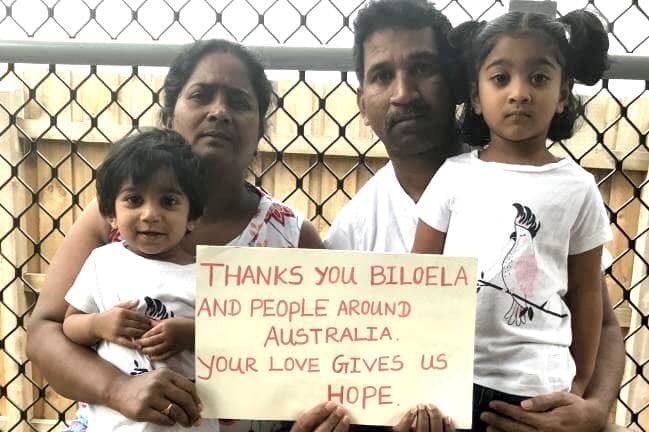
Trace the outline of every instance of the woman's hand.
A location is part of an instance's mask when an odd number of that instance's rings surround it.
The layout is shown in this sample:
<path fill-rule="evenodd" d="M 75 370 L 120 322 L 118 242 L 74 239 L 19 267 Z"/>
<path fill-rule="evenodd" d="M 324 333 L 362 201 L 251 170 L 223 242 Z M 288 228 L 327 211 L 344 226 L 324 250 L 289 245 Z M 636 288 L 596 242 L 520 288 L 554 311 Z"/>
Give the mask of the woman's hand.
<path fill-rule="evenodd" d="M 159 321 L 152 320 L 153 327 L 148 331 L 137 341 L 143 353 L 147 355 L 154 361 L 159 361 L 164 360 L 184 350 L 188 350 L 193 351 L 194 331 L 194 320 L 189 318 L 179 317 L 174 317 Z"/>
<path fill-rule="evenodd" d="M 161 368 L 135 377 L 125 375 L 115 381 L 109 393 L 109 406 L 131 419 L 141 422 L 150 422 L 156 424 L 169 426 L 177 423 L 188 428 L 201 420 L 200 414 L 202 406 L 194 385 L 190 380 L 167 368 Z"/>
<path fill-rule="evenodd" d="M 104 312 L 93 314 L 92 325 L 92 332 L 97 339 L 115 343 L 129 348 L 136 349 L 138 348 L 137 344 L 133 341 L 143 336 L 151 327 L 150 320 L 143 314 L 133 310 L 138 304 L 139 300 L 132 300 L 117 305 L 110 309 Z"/>
<path fill-rule="evenodd" d="M 318 405 L 299 416 L 291 428 L 290 432 L 348 432 L 351 421 L 349 415 L 343 407 L 333 402 L 326 402 Z"/>
<path fill-rule="evenodd" d="M 455 425 L 450 417 L 444 417 L 437 407 L 430 404 L 427 405 L 421 404 L 416 407 L 411 408 L 401 419 L 397 425 L 393 429 L 394 432 L 455 432 Z"/>

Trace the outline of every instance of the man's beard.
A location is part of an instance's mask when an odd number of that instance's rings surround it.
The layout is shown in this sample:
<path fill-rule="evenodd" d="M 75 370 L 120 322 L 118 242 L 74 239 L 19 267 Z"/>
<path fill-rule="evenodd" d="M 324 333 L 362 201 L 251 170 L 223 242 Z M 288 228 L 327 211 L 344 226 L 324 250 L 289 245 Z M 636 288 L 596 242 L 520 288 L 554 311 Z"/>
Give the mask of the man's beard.
<path fill-rule="evenodd" d="M 441 113 L 433 111 L 430 106 L 421 99 L 417 99 L 408 105 L 388 113 L 385 120 L 385 127 L 386 135 L 383 141 L 390 157 L 412 157 L 434 153 L 441 153 L 445 150 L 446 144 L 450 139 L 448 127 L 451 119 L 439 119 Z M 410 119 L 415 123 L 404 128 L 400 123 Z"/>

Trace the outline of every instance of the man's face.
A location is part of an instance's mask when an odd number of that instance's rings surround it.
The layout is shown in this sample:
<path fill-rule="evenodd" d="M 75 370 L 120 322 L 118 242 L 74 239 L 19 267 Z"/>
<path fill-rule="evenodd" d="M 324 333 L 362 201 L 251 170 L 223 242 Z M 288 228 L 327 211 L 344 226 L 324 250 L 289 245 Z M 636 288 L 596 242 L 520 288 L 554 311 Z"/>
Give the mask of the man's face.
<path fill-rule="evenodd" d="M 386 29 L 374 32 L 364 42 L 364 81 L 358 92 L 358 105 L 365 124 L 371 127 L 385 145 L 390 157 L 412 157 L 440 150 L 439 145 L 448 141 L 450 119 L 454 109 L 451 102 L 449 86 L 442 73 L 432 29 L 426 28 L 418 30 Z"/>

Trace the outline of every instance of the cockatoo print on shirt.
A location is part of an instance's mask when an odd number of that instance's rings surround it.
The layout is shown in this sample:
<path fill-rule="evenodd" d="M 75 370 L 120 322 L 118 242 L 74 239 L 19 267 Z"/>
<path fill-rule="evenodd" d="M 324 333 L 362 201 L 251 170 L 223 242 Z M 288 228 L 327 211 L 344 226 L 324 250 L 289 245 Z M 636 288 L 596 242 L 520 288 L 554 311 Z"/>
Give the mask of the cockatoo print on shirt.
<path fill-rule="evenodd" d="M 513 230 L 509 235 L 509 239 L 503 251 L 504 256 L 501 262 L 497 261 L 486 271 L 481 272 L 478 282 L 478 293 L 485 287 L 497 290 L 501 295 L 505 293 L 509 307 L 503 318 L 509 325 L 522 326 L 533 320 L 535 313 L 542 313 L 562 319 L 568 318 L 568 314 L 561 311 L 554 311 L 547 307 L 548 301 L 538 297 L 542 295 L 535 287 L 539 270 L 534 244 L 534 240 L 541 227 L 541 222 L 530 208 L 519 203 L 512 203 L 517 212 L 514 218 Z"/>
<path fill-rule="evenodd" d="M 527 302 L 534 294 L 534 286 L 538 272 L 538 268 L 533 241 L 541 226 L 531 209 L 518 203 L 514 203 L 517 213 L 514 222 L 514 230 L 510 236 L 512 243 L 511 247 L 503 259 L 501 274 L 505 292 L 511 294 L 512 302 L 509 310 L 505 313 L 504 318 L 509 324 L 519 326 L 526 323 L 528 318 L 532 321 L 534 313 L 532 308 Z"/>

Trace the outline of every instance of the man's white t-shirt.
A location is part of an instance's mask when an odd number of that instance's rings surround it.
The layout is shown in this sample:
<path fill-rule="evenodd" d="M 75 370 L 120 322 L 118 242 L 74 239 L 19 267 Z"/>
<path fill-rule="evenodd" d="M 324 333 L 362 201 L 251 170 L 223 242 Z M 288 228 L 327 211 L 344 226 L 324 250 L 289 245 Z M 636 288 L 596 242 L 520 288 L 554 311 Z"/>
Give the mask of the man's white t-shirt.
<path fill-rule="evenodd" d="M 142 257 L 127 249 L 122 241 L 95 248 L 87 259 L 77 277 L 65 297 L 66 301 L 75 308 L 86 313 L 104 312 L 120 303 L 135 299 L 141 300 L 135 310 L 153 319 L 160 320 L 172 317 L 181 317 L 194 318 L 195 288 L 195 264 L 181 265 Z M 187 350 L 181 352 L 162 362 L 153 362 L 145 355 L 135 350 L 102 340 L 97 347 L 97 354 L 129 375 L 137 375 L 162 367 L 168 367 L 190 379 L 194 380 L 194 353 Z M 90 404 L 84 410 L 88 418 L 88 431 L 160 431 L 187 430 L 179 425 L 172 427 L 163 427 L 148 423 L 134 422 L 108 407 Z M 204 419 L 200 427 L 191 428 L 192 431 L 219 431 L 218 419 Z"/>
<path fill-rule="evenodd" d="M 446 234 L 444 255 L 479 257 L 479 290 L 476 317 L 475 380 L 477 384 L 512 394 L 531 396 L 569 389 L 575 372 L 575 365 L 569 351 L 571 340 L 571 315 L 563 299 L 567 291 L 567 256 L 585 252 L 603 244 L 611 238 L 608 216 L 594 178 L 569 158 L 541 166 L 517 165 L 481 161 L 476 150 L 447 160 L 432 179 L 418 204 L 418 216 L 424 223 Z"/>
<path fill-rule="evenodd" d="M 328 232 L 325 244 L 329 249 L 386 252 L 409 252 L 413 245 L 416 227 L 418 219 L 415 202 L 404 190 L 398 181 L 392 163 L 388 162 L 385 166 L 379 169 L 376 173 L 340 211 L 333 222 Z"/>
<path fill-rule="evenodd" d="M 334 220 L 324 241 L 328 249 L 337 250 L 351 250 L 398 253 L 407 253 L 411 251 L 414 240 L 418 217 L 416 203 L 405 191 L 398 180 L 392 163 L 389 162 L 379 170 L 375 174 L 340 211 Z M 602 260 L 602 271 L 612 264 L 612 258 L 609 252 L 604 248 Z"/>

